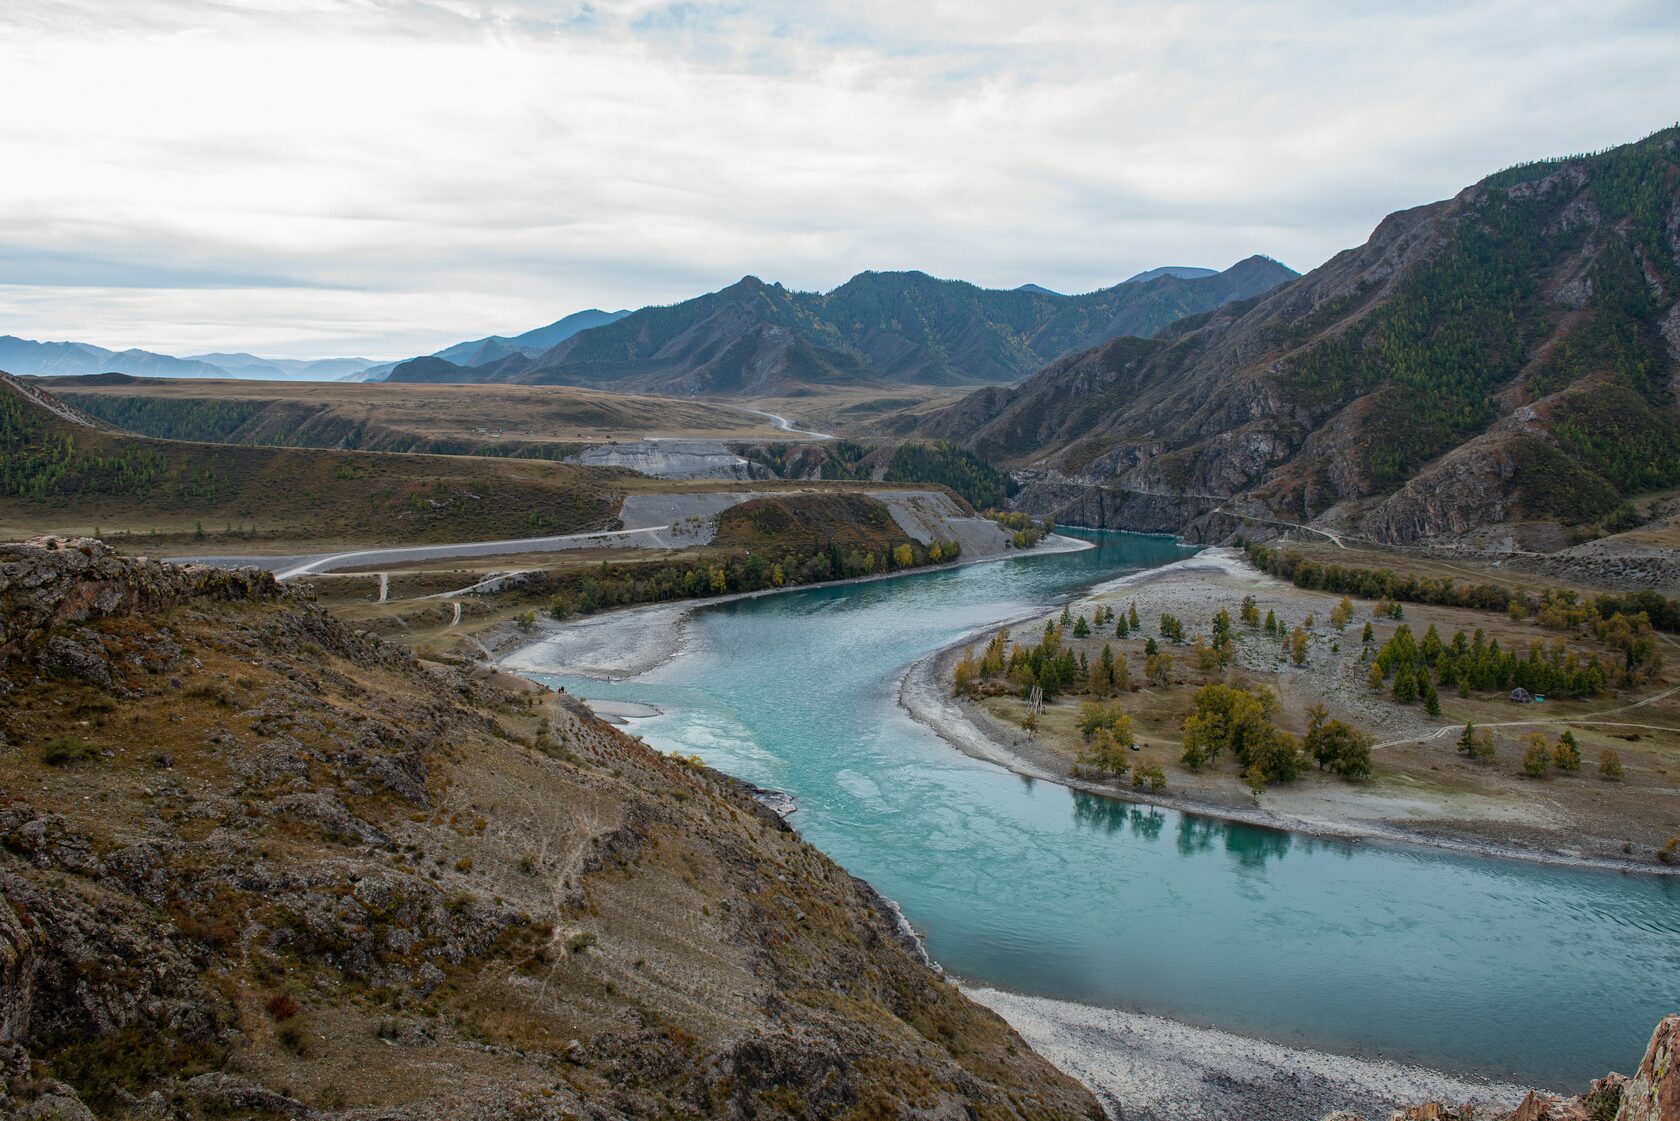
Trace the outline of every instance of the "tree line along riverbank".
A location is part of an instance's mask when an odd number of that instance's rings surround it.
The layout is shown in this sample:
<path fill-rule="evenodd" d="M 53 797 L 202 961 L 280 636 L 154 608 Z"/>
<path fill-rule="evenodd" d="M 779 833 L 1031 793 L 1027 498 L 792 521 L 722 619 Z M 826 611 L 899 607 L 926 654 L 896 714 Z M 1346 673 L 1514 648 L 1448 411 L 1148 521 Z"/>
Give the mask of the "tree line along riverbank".
<path fill-rule="evenodd" d="M 1421 840 L 1563 860 L 1584 860 L 1663 871 L 1676 866 L 1680 829 L 1680 709 L 1648 621 L 1581 618 L 1566 632 L 1535 614 L 1361 597 L 1305 586 L 1270 575 L 1236 550 L 1209 550 L 1185 562 L 1100 585 L 1064 609 L 981 634 L 936 658 L 940 687 L 966 727 L 955 739 L 986 739 L 990 757 L 1015 760 L 1037 773 L 1095 789 L 1273 824 Z M 1564 693 L 1537 704 L 1511 701 L 1511 682 L 1534 674 L 1564 684 Z M 1629 636 L 1645 643 L 1629 658 Z"/>

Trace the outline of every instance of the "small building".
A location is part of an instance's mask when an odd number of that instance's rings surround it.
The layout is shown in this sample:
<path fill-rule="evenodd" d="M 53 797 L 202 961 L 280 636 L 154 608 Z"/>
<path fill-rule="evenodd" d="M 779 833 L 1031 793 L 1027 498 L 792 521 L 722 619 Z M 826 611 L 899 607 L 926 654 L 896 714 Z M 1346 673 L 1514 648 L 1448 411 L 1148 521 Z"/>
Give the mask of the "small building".
<path fill-rule="evenodd" d="M 1515 703 L 1529 703 L 1533 701 L 1534 697 L 1529 691 L 1524 688 L 1519 686 L 1511 691 L 1508 698 Z"/>

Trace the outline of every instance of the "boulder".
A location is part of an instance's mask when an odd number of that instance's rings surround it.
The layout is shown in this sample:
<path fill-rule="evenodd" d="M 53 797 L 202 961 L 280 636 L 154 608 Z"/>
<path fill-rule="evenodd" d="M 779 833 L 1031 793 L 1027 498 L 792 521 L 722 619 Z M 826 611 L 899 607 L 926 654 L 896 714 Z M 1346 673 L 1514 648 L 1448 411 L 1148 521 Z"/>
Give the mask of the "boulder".
<path fill-rule="evenodd" d="M 1615 1116 L 1616 1121 L 1680 1121 L 1680 1015 L 1669 1015 L 1660 1022 L 1653 1035 L 1644 1058 L 1635 1074 L 1627 1083 L 1623 1092 L 1621 1105 Z"/>

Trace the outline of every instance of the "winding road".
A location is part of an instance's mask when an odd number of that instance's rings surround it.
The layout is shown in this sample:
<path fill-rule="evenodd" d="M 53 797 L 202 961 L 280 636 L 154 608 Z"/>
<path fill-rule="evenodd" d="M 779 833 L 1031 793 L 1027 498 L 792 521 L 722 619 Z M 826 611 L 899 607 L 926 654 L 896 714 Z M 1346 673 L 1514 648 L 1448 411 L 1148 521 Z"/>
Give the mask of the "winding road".
<path fill-rule="evenodd" d="M 558 551 L 595 543 L 610 546 L 627 538 L 626 544 L 635 544 L 642 534 L 672 534 L 669 526 L 661 524 L 629 529 L 596 531 L 585 533 L 545 537 L 414 546 L 363 549 L 336 553 L 295 556 L 190 556 L 166 558 L 175 563 L 198 563 L 229 567 L 253 566 L 273 571 L 277 579 L 283 581 L 306 575 L 327 573 L 349 567 L 368 567 L 444 559 Z"/>
<path fill-rule="evenodd" d="M 796 426 L 794 422 L 783 416 L 765 411 L 742 406 L 733 406 L 728 407 L 744 412 L 767 418 L 771 421 L 773 426 L 779 430 L 817 440 L 828 440 L 836 438 L 831 434 L 802 429 Z"/>

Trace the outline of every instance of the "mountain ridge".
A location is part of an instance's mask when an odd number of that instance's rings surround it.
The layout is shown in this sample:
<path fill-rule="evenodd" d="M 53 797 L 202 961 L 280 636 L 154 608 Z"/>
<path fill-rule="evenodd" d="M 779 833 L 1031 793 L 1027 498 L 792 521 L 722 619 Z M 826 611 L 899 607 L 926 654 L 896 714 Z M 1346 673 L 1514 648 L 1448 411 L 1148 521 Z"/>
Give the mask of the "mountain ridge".
<path fill-rule="evenodd" d="M 1497 172 L 1446 200 L 1390 214 L 1364 244 L 1267 293 L 1179 320 L 1153 340 L 1119 339 L 1064 357 L 1012 390 L 984 390 L 928 417 L 917 429 L 1029 471 L 1039 484 L 1021 495 L 1027 507 L 1092 524 L 1183 532 L 1212 541 L 1239 529 L 1239 515 L 1315 525 L 1389 544 L 1475 533 L 1482 526 L 1529 521 L 1587 525 L 1621 517 L 1628 497 L 1680 482 L 1680 423 L 1673 377 L 1680 355 L 1680 128 L 1602 152 Z"/>
<path fill-rule="evenodd" d="M 1296 275 L 1270 258 L 1254 256 L 1212 276 L 1187 279 L 1165 274 L 1076 296 L 1057 295 L 1035 285 L 1000 291 L 916 271 L 862 272 L 827 293 L 797 292 L 750 275 L 722 289 L 671 305 L 643 308 L 611 324 L 580 332 L 524 365 L 463 367 L 453 370 L 431 363 L 398 365 L 391 378 L 569 384 L 674 394 L 799 392 L 819 385 L 966 384 L 1012 381 L 1071 349 L 1119 334 L 1152 334 L 1177 318 L 1267 289 Z"/>

